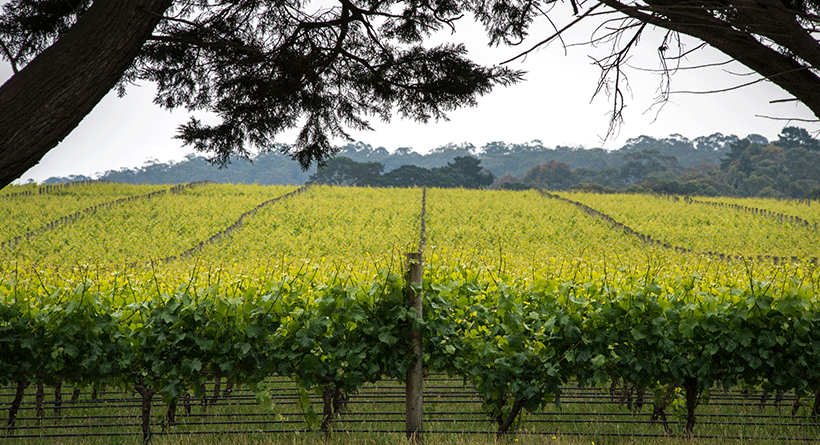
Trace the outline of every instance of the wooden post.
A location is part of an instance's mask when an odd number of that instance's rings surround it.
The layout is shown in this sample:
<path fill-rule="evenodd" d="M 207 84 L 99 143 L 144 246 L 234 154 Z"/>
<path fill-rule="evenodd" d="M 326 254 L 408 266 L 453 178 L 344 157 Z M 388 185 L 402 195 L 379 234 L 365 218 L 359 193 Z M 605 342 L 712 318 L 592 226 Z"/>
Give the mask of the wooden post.
<path fill-rule="evenodd" d="M 418 441 L 422 440 L 423 390 L 423 373 L 422 342 L 421 333 L 411 326 L 410 343 L 413 352 L 418 358 L 415 364 L 407 371 L 406 378 L 406 432 L 407 438 L 413 441 Z M 422 318 L 422 296 L 420 290 L 418 293 L 413 289 L 413 285 L 420 287 L 422 283 L 423 270 L 421 253 L 406 253 L 408 271 L 407 288 L 407 296 L 411 307 L 415 308 L 418 320 Z"/>

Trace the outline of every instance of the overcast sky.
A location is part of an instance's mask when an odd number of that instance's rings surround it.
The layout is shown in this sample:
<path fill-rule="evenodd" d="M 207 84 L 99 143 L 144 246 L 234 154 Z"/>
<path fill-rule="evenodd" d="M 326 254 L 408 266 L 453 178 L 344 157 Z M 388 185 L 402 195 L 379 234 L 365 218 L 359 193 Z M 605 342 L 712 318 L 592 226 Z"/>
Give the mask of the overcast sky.
<path fill-rule="evenodd" d="M 600 71 L 592 62 L 590 54 L 600 56 L 608 53 L 609 47 L 568 46 L 555 42 L 532 53 L 524 60 L 508 63 L 510 67 L 527 71 L 526 82 L 505 88 L 499 87 L 479 100 L 478 106 L 451 112 L 449 121 L 421 124 L 397 119 L 390 123 L 372 122 L 376 131 L 352 133 L 355 140 L 393 151 L 399 147 L 410 147 L 422 153 L 449 143 L 471 143 L 478 147 L 492 141 L 519 143 L 540 140 L 547 148 L 559 145 L 617 149 L 628 139 L 643 135 L 661 138 L 677 133 L 689 139 L 719 132 L 744 137 L 755 132 L 774 140 L 785 125 L 804 127 L 817 136 L 820 124 L 760 117 L 816 119 L 805 107 L 794 102 L 769 103 L 790 97 L 776 86 L 762 82 L 738 90 L 708 94 L 690 93 L 718 90 L 746 83 L 758 78 L 738 64 L 676 72 L 672 78 L 673 95 L 663 108 L 653 107 L 661 80 L 657 73 L 635 70 L 628 71 L 629 85 L 623 124 L 616 135 L 603 142 L 608 126 L 611 98 L 603 93 L 592 99 Z M 17 182 L 42 181 L 52 176 L 83 175 L 91 176 L 124 167 L 139 167 L 152 158 L 160 161 L 179 160 L 191 152 L 174 139 L 176 127 L 187 120 L 188 113 L 183 110 L 167 112 L 152 104 L 154 86 L 147 84 L 130 88 L 126 97 L 121 99 L 111 92 L 62 143 Z M 442 33 L 435 37 L 441 41 L 465 42 L 474 61 L 489 65 L 499 63 L 525 49 L 551 33 L 550 24 L 541 23 L 533 29 L 531 41 L 514 48 L 488 48 L 483 34 L 472 25 L 464 22 L 456 35 Z M 645 34 L 629 63 L 634 66 L 654 70 L 660 68 L 656 49 L 660 46 L 664 32 L 656 30 Z M 699 50 L 682 61 L 688 67 L 728 60 L 717 51 Z M 591 24 L 567 33 L 565 43 L 580 42 L 590 37 Z M 0 65 L 0 83 L 12 75 L 8 63 Z M 283 135 L 276 141 L 288 143 L 294 139 L 292 133 Z M 697 43 L 688 39 L 685 49 L 693 49 Z M 569 9 L 564 3 L 558 3 L 557 8 Z"/>

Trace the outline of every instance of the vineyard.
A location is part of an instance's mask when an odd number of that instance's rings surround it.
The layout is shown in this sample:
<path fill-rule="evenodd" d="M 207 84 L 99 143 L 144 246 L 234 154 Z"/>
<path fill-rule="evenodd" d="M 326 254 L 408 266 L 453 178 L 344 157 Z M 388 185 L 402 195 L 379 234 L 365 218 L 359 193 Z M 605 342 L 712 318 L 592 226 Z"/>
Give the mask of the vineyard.
<path fill-rule="evenodd" d="M 817 294 L 820 207 L 816 202 L 713 200 L 658 196 L 466 190 L 256 186 L 201 183 L 172 186 L 134 186 L 94 182 L 69 187 L 4 189 L 0 196 L 0 389 L 0 403 L 8 405 L 5 438 L 42 437 L 62 429 L 81 436 L 91 433 L 70 419 L 103 421 L 96 400 L 126 400 L 130 432 L 148 440 L 156 433 L 190 433 L 191 403 L 201 400 L 211 414 L 263 424 L 239 431 L 346 431 L 356 415 L 378 414 L 393 419 L 405 406 L 376 397 L 391 392 L 421 357 L 426 378 L 423 432 L 461 431 L 500 434 L 749 437 L 749 427 L 765 417 L 773 427 L 753 432 L 776 438 L 817 439 L 820 414 L 820 316 Z M 422 253 L 423 278 L 419 284 L 407 279 L 406 253 Z M 364 431 L 405 433 L 404 425 L 383 419 Z M 423 338 L 422 355 L 413 354 L 408 338 L 411 328 Z M 591 416 L 610 428 L 584 430 L 579 416 Z M 422 293 L 421 319 L 406 297 Z M 603 404 L 590 410 L 594 398 Z"/>

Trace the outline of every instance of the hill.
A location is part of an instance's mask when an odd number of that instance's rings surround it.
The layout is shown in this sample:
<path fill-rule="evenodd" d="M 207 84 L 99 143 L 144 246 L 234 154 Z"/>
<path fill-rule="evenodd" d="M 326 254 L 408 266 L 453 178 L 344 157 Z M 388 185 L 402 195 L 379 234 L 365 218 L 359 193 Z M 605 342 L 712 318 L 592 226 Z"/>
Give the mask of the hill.
<path fill-rule="evenodd" d="M 378 162 L 383 164 L 386 173 L 403 165 L 413 165 L 426 168 L 442 167 L 458 156 L 472 156 L 480 159 L 483 166 L 497 176 L 511 175 L 522 178 L 533 166 L 553 160 L 566 163 L 573 169 L 586 168 L 599 170 L 609 166 L 617 168 L 624 164 L 622 155 L 647 149 L 657 149 L 661 154 L 675 156 L 681 166 L 691 166 L 706 162 L 716 164 L 727 151 L 727 144 L 739 140 L 738 136 L 717 134 L 692 140 L 676 135 L 661 139 L 644 136 L 630 140 L 618 150 L 609 151 L 599 148 L 586 149 L 581 147 L 546 147 L 538 140 L 522 143 L 492 142 L 481 147 L 467 143 L 459 144 L 449 143 L 422 155 L 407 146 L 391 152 L 382 147 L 374 147 L 363 142 L 352 143 L 343 147 L 337 156 L 347 157 L 357 162 Z M 315 170 L 302 171 L 296 162 L 276 151 L 255 155 L 250 161 L 237 160 L 222 169 L 211 164 L 202 156 L 190 155 L 180 162 L 160 163 L 152 160 L 141 167 L 107 171 L 96 179 L 122 183 L 147 184 L 165 184 L 207 180 L 226 183 L 254 183 L 266 185 L 304 184 Z M 81 176 L 51 177 L 44 184 L 62 183 L 92 178 Z"/>
<path fill-rule="evenodd" d="M 423 155 L 408 147 L 402 147 L 393 152 L 361 142 L 352 143 L 342 147 L 336 158 L 347 158 L 356 163 L 369 163 L 369 170 L 385 174 L 407 165 L 432 170 L 445 168 L 460 156 L 477 158 L 484 170 L 497 179 L 495 187 L 536 187 L 555 190 L 574 188 L 604 191 L 648 191 L 665 193 L 708 195 L 761 196 L 803 198 L 820 195 L 820 144 L 802 128 L 786 127 L 774 142 L 754 133 L 742 139 L 735 135 L 715 134 L 688 139 L 677 133 L 661 139 L 646 136 L 630 139 L 617 150 L 563 146 L 547 147 L 539 140 L 523 143 L 491 142 L 479 148 L 469 143 L 443 145 Z M 205 157 L 190 155 L 181 162 L 171 163 L 147 162 L 143 167 L 106 172 L 97 179 L 121 183 L 144 184 L 170 184 L 200 181 L 270 185 L 295 185 L 307 183 L 316 173 L 316 167 L 303 172 L 297 162 L 276 150 L 256 155 L 250 160 L 236 160 L 222 169 L 210 163 Z M 81 175 L 48 179 L 45 184 L 91 179 Z M 381 185 L 385 181 L 378 182 L 354 181 L 359 185 Z M 388 185 L 413 185 L 389 181 Z"/>

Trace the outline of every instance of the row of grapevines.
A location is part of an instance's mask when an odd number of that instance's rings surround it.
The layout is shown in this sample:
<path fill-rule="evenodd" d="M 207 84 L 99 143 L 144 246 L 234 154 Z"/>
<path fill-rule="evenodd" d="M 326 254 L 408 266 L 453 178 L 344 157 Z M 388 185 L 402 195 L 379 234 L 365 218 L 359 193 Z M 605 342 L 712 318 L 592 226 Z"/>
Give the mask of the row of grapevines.
<path fill-rule="evenodd" d="M 144 264 L 154 259 L 164 258 L 184 251 L 236 221 L 241 214 L 266 200 L 292 191 L 295 187 L 273 186 L 241 186 L 208 184 L 196 188 L 182 189 L 178 193 L 168 194 L 148 200 L 142 200 L 99 210 L 93 217 L 85 218 L 35 237 L 3 253 L 6 258 L 16 258 L 54 266 L 88 263 L 106 267 L 117 267 L 124 264 Z"/>
<path fill-rule="evenodd" d="M 0 292 L 0 386 L 35 378 L 49 384 L 66 382 L 76 386 L 123 385 L 140 393 L 149 404 L 152 395 L 159 394 L 171 405 L 184 394 L 200 390 L 205 379 L 224 377 L 248 385 L 263 398 L 266 394 L 261 382 L 270 375 L 290 376 L 299 384 L 305 401 L 311 389 L 332 394 L 358 389 L 363 383 L 403 375 L 411 359 L 399 342 L 414 312 L 404 306 L 402 277 L 385 269 L 363 281 L 338 276 L 315 280 L 315 275 L 304 270 L 273 275 L 263 272 L 254 277 L 228 275 L 218 270 L 205 271 L 175 282 L 150 275 L 114 274 L 99 277 L 93 274 L 62 275 L 48 270 L 5 267 Z M 320 418 L 314 409 L 304 405 L 310 423 Z"/>
<path fill-rule="evenodd" d="M 684 200 L 648 195 L 607 195 L 583 193 L 562 193 L 561 195 L 571 200 L 582 203 L 609 216 L 641 233 L 647 234 L 665 243 L 701 252 L 719 252 L 731 255 L 740 255 L 754 257 L 758 255 L 769 255 L 783 257 L 797 256 L 802 258 L 817 257 L 817 246 L 820 242 L 820 232 L 802 225 L 791 226 L 782 224 L 777 220 L 730 208 L 719 208 L 688 203 Z"/>
<path fill-rule="evenodd" d="M 0 196 L 6 197 L 7 196 L 30 194 L 37 193 L 39 189 L 39 185 L 34 182 L 18 185 L 11 184 L 4 187 L 0 189 Z"/>
<path fill-rule="evenodd" d="M 396 189 L 313 186 L 298 196 L 261 210 L 228 239 L 204 249 L 201 255 L 191 261 L 239 270 L 255 265 L 285 269 L 292 267 L 321 268 L 323 273 L 370 274 L 385 266 L 401 267 L 404 252 L 417 250 L 419 236 L 419 217 L 421 210 L 421 191 L 416 189 Z"/>
<path fill-rule="evenodd" d="M 0 200 L 0 214 L 4 215 L 0 229 L 0 240 L 4 241 L 38 229 L 44 225 L 63 217 L 99 204 L 133 196 L 143 195 L 168 188 L 168 185 L 137 185 L 106 183 L 100 183 L 86 186 L 66 188 L 52 193 L 27 196 L 21 196 Z"/>
<path fill-rule="evenodd" d="M 594 219 L 567 203 L 546 199 L 534 192 L 430 190 L 428 201 L 428 226 L 427 261 L 433 263 L 491 266 L 515 276 L 543 275 L 582 280 L 604 273 L 615 281 L 638 271 L 671 280 L 688 276 L 701 287 L 735 286 L 745 281 L 747 267 L 762 269 L 766 265 L 716 261 L 708 257 L 679 254 L 647 246 L 605 222 Z M 164 269 L 157 274 L 187 274 L 192 267 L 223 267 L 238 272 L 258 266 L 286 268 L 295 265 L 347 273 L 369 273 L 385 265 L 392 268 L 401 263 L 402 253 L 414 249 L 418 239 L 419 191 L 410 189 L 376 189 L 317 187 L 307 193 L 258 212 L 228 238 L 205 248 L 203 255 L 178 264 L 173 272 Z M 138 263 L 179 253 L 221 228 L 241 210 L 264 197 L 282 192 L 259 187 L 211 185 L 147 207 L 129 220 L 122 215 L 130 206 L 115 215 L 57 232 L 58 240 L 47 237 L 25 248 L 35 247 L 68 263 L 111 265 L 126 258 L 129 263 Z M 21 248 L 18 258 L 38 258 Z M 173 212 L 167 202 L 189 206 Z M 222 219 L 212 218 L 215 211 L 222 211 Z M 798 241 L 800 233 L 791 233 Z"/>
<path fill-rule="evenodd" d="M 706 255 L 685 254 L 645 244 L 609 223 L 588 215 L 569 203 L 545 198 L 538 193 L 500 191 L 491 193 L 471 191 L 430 190 L 428 194 L 428 239 L 425 261 L 433 266 L 442 265 L 449 267 L 486 267 L 517 278 L 531 278 L 535 276 L 555 277 L 560 280 L 585 281 L 605 277 L 612 282 L 633 283 L 635 276 L 652 276 L 659 280 L 675 281 L 685 277 L 704 290 L 745 284 L 749 269 L 756 273 L 804 274 L 808 270 L 801 264 L 784 264 L 775 268 L 771 263 L 745 263 L 738 261 L 721 261 Z"/>
<path fill-rule="evenodd" d="M 570 204 L 546 199 L 537 192 L 447 190 L 440 189 L 428 191 L 427 216 L 428 258 L 440 258 L 465 264 L 475 263 L 524 273 L 528 270 L 538 270 L 560 261 L 593 257 L 617 264 L 624 258 L 639 256 L 645 251 L 645 246 L 636 240 L 625 236 L 607 224 L 588 217 Z"/>
<path fill-rule="evenodd" d="M 724 262 L 654 250 L 568 205 L 531 193 L 430 190 L 428 194 L 428 241 L 425 320 L 416 324 L 427 332 L 426 356 L 429 368 L 465 376 L 481 391 L 487 412 L 503 430 L 512 427 L 522 410 L 532 410 L 560 396 L 559 386 L 569 378 L 591 385 L 617 378 L 650 388 L 671 384 L 685 388 L 690 401 L 711 387 L 717 374 L 726 383 L 762 384 L 775 388 L 814 391 L 818 378 L 803 364 L 817 361 L 815 330 L 817 271 L 798 264 L 777 267 Z M 306 392 L 310 387 L 332 396 L 381 377 L 401 375 L 410 359 L 401 345 L 404 327 L 414 316 L 402 303 L 399 250 L 411 250 L 417 243 L 419 190 L 334 188 L 316 187 L 292 200 L 261 210 L 223 245 L 211 246 L 199 258 L 146 273 L 140 268 L 108 273 L 84 268 L 41 271 L 9 262 L 5 267 L 0 357 L 11 357 L 0 373 L 10 381 L 53 374 L 82 385 L 116 381 L 148 393 L 161 392 L 168 401 L 197 388 L 202 379 L 225 375 L 248 384 L 262 394 L 261 379 L 272 373 L 293 377 Z"/>
<path fill-rule="evenodd" d="M 404 339 L 410 322 L 425 333 L 424 358 L 429 370 L 463 376 L 481 393 L 486 414 L 497 421 L 500 433 L 514 427 L 520 414 L 560 400 L 560 388 L 572 379 L 583 385 L 603 385 L 616 378 L 650 390 L 671 385 L 684 389 L 690 415 L 685 432 L 692 434 L 697 403 L 719 380 L 723 386 L 743 384 L 808 393 L 820 389 L 820 314 L 817 297 L 818 278 L 801 282 L 795 279 L 765 281 L 750 275 L 748 286 L 726 287 L 717 292 L 698 290 L 691 281 L 657 282 L 653 276 L 635 276 L 633 282 L 613 282 L 602 276 L 585 281 L 536 276 L 533 281 L 499 273 L 491 268 L 428 267 L 424 284 L 424 318 L 416 321 L 415 312 L 404 303 L 404 283 L 400 273 L 384 269 L 366 278 L 327 274 L 318 279 L 312 271 L 295 270 L 239 276 L 216 270 L 201 271 L 173 282 L 148 275 L 120 274 L 98 278 L 91 274 L 66 277 L 32 269 L 4 268 L 0 299 L 0 385 L 32 378 L 54 383 L 59 379 L 79 386 L 120 384 L 146 395 L 161 394 L 170 405 L 181 395 L 198 391 L 204 380 L 222 376 L 248 385 L 267 401 L 263 380 L 270 375 L 288 376 L 298 383 L 308 422 L 332 419 L 332 408 L 320 415 L 305 401 L 311 389 L 323 393 L 326 403 L 342 391 L 355 391 L 364 383 L 403 376 L 413 359 Z"/>
<path fill-rule="evenodd" d="M 817 201 L 811 200 L 779 199 L 748 197 L 750 198 L 718 197 L 696 197 L 696 201 L 738 206 L 748 208 L 764 210 L 789 216 L 799 217 L 813 223 L 820 222 L 820 206 Z"/>
<path fill-rule="evenodd" d="M 718 293 L 695 291 L 686 279 L 674 284 L 655 282 L 652 277 L 641 279 L 636 287 L 601 281 L 578 282 L 541 279 L 526 284 L 510 276 L 494 276 L 490 271 L 447 268 L 433 271 L 425 288 L 434 313 L 424 315 L 429 324 L 430 366 L 469 376 L 484 397 L 485 410 L 502 425 L 511 423 L 519 409 L 533 410 L 560 396 L 560 386 L 572 377 L 582 384 L 603 384 L 617 378 L 649 390 L 670 385 L 684 389 L 689 413 L 685 431 L 691 434 L 694 423 L 694 411 L 701 396 L 720 381 L 723 386 L 760 384 L 769 389 L 796 390 L 799 394 L 820 390 L 820 372 L 813 365 L 820 356 L 820 335 L 816 330 L 820 321 L 817 296 L 817 277 L 811 284 L 788 278 L 779 282 L 761 282 L 750 276 L 750 286 L 726 288 Z"/>
<path fill-rule="evenodd" d="M 467 264 L 474 262 L 493 265 L 522 273 L 550 268 L 559 275 L 568 272 L 565 265 L 575 263 L 573 274 L 581 269 L 618 270 L 655 259 L 676 268 L 701 270 L 705 261 L 694 256 L 677 255 L 650 248 L 601 221 L 597 221 L 569 205 L 548 200 L 533 192 L 486 192 L 459 190 L 430 190 L 428 258 L 445 258 Z M 305 261 L 357 270 L 387 259 L 397 263 L 401 251 L 411 250 L 418 237 L 419 190 L 335 188 L 321 187 L 291 203 L 281 203 L 253 217 L 225 243 L 218 242 L 196 261 L 222 264 L 275 263 L 285 265 Z M 232 186 L 210 185 L 189 201 L 190 191 L 176 197 L 102 212 L 87 222 L 62 229 L 20 248 L 11 255 L 32 260 L 112 264 L 122 261 L 136 263 L 177 254 L 198 244 L 228 224 L 254 201 L 235 200 L 233 196 L 251 193 L 255 186 Z M 741 244 L 745 254 L 777 254 L 764 248 L 774 243 L 781 251 L 792 248 L 779 246 L 812 246 L 815 240 L 801 231 L 773 231 L 728 219 L 736 211 L 712 209 L 707 216 L 693 213 L 686 205 L 638 195 L 607 197 L 602 206 L 630 207 L 629 222 L 645 217 L 648 222 L 638 222 L 658 238 L 715 252 L 715 244 L 726 246 L 729 239 Z M 36 219 L 22 215 L 6 221 L 11 225 L 14 221 Z M 262 191 L 257 200 L 279 192 Z M 732 228 L 733 236 L 725 236 L 726 227 Z M 98 186 L 76 188 L 90 190 Z M 207 189 L 214 193 L 202 196 Z M 769 244 L 761 243 L 769 236 Z"/>

